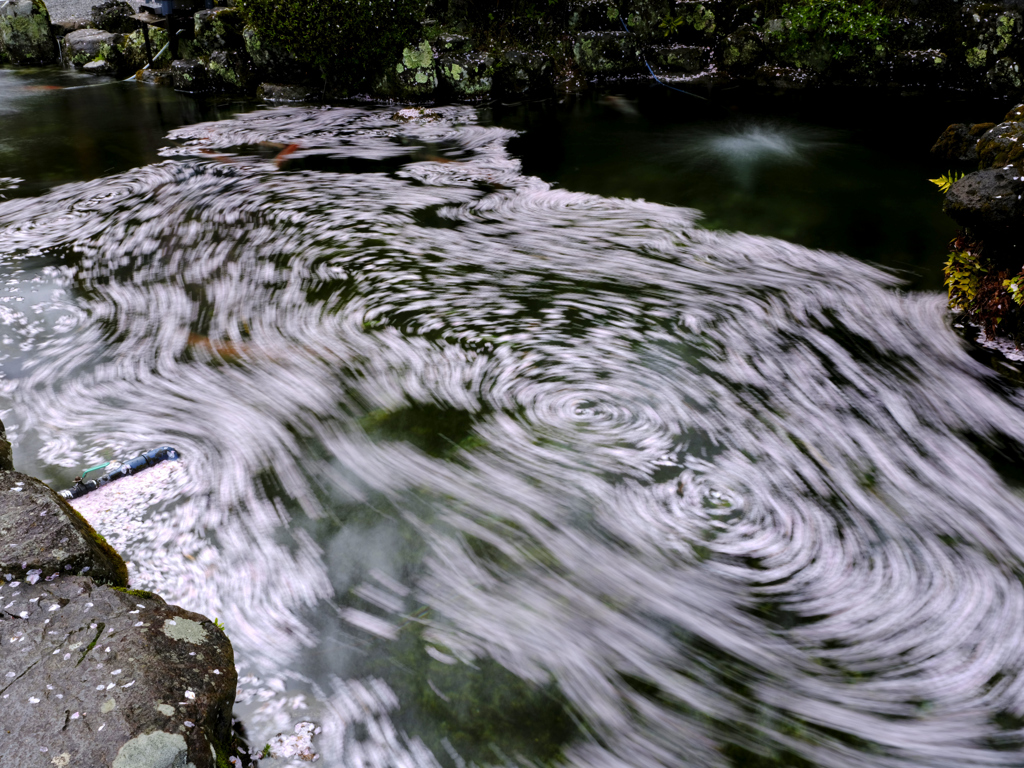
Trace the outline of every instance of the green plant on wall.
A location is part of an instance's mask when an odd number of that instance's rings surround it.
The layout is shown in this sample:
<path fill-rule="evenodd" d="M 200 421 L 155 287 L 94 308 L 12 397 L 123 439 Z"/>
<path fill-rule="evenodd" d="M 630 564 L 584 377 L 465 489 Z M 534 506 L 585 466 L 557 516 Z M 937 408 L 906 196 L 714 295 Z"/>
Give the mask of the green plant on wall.
<path fill-rule="evenodd" d="M 246 21 L 256 31 L 262 45 L 285 51 L 301 64 L 343 86 L 356 87 L 379 72 L 384 66 L 397 60 L 404 46 L 417 37 L 418 27 L 424 16 L 426 0 L 391 0 L 387 2 L 372 0 L 240 0 L 241 11 Z"/>
<path fill-rule="evenodd" d="M 872 0 L 861 2 L 853 0 L 804 0 L 783 5 L 779 14 L 786 23 L 779 33 L 784 47 L 795 60 L 805 59 L 821 48 L 834 59 L 843 59 L 871 55 L 890 29 L 890 20 Z"/>

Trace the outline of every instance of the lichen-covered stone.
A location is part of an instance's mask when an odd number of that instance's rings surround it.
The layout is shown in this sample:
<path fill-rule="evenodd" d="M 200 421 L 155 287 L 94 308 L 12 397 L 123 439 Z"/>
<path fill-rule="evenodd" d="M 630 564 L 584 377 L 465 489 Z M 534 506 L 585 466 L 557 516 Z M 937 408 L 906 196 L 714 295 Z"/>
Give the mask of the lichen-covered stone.
<path fill-rule="evenodd" d="M 0 764 L 29 768 L 51 768 L 55 765 L 125 768 L 212 768 L 226 764 L 232 742 L 231 713 L 237 680 L 232 649 L 224 633 L 204 617 L 168 604 L 156 596 L 98 585 L 86 577 L 64 576 L 48 582 L 0 581 L 0 599 L 6 607 L 0 618 L 0 692 L 4 726 L 0 730 Z"/>
<path fill-rule="evenodd" d="M 635 40 L 625 32 L 591 32 L 579 35 L 573 45 L 573 55 L 576 63 L 583 72 L 589 74 L 622 74 L 638 68 Z"/>
<path fill-rule="evenodd" d="M 72 32 L 65 36 L 63 43 L 64 52 L 63 57 L 65 62 L 79 68 L 103 54 L 104 46 L 108 49 L 115 48 L 121 43 L 123 36 L 119 34 L 96 29 L 80 29 Z"/>
<path fill-rule="evenodd" d="M 1000 168 L 1007 165 L 1016 165 L 1024 168 L 1024 122 L 1003 122 L 986 131 L 977 144 L 977 151 L 980 168 Z"/>
<path fill-rule="evenodd" d="M 1007 113 L 1002 122 L 1015 122 L 1024 120 L 1024 103 L 1015 106 Z"/>
<path fill-rule="evenodd" d="M 58 57 L 58 51 L 53 33 L 50 27 L 50 18 L 44 0 L 10 0 L 0 5 L 0 62 L 5 60 L 20 64 L 46 64 L 55 62 Z"/>
<path fill-rule="evenodd" d="M 86 573 L 98 581 L 120 586 L 127 586 L 128 576 L 124 561 L 66 501 L 39 480 L 17 472 L 0 472 L 0 573 L 16 573 L 21 578 L 37 579 L 55 574 Z"/>
<path fill-rule="evenodd" d="M 388 69 L 378 84 L 378 90 L 384 95 L 401 100 L 423 100 L 432 99 L 438 85 L 438 78 L 431 44 L 425 40 L 416 45 L 404 48 L 401 59 Z"/>
<path fill-rule="evenodd" d="M 207 93 L 213 90 L 208 70 L 202 62 L 191 59 L 179 59 L 171 63 L 171 71 L 174 87 L 176 91 L 195 94 Z"/>
<path fill-rule="evenodd" d="M 262 83 L 257 90 L 257 97 L 272 103 L 294 103 L 316 101 L 318 94 L 308 87 L 303 85 L 297 85 Z"/>
<path fill-rule="evenodd" d="M 68 19 L 64 19 L 51 22 L 51 28 L 58 41 L 58 47 L 61 41 L 68 33 L 78 30 L 90 27 L 90 21 L 85 19 L 77 18 L 72 18 Z"/>
<path fill-rule="evenodd" d="M 495 62 L 493 58 L 485 54 L 443 54 L 438 57 L 437 68 L 440 84 L 450 95 L 459 100 L 475 100 L 488 97 L 492 91 Z"/>

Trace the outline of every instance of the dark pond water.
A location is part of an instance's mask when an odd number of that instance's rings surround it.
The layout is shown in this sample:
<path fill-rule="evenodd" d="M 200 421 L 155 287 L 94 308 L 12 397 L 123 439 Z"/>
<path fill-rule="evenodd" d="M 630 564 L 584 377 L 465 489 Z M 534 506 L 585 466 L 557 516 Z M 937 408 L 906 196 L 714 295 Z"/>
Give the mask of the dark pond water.
<path fill-rule="evenodd" d="M 256 745 L 306 719 L 324 727 L 317 744 L 325 766 L 1018 766 L 1024 738 L 1024 490 L 1020 469 L 1024 424 L 1022 393 L 971 359 L 936 290 L 905 292 L 894 275 L 868 263 L 937 268 L 945 238 L 925 151 L 901 156 L 860 130 L 765 113 L 701 114 L 687 126 L 667 111 L 603 112 L 600 104 L 522 110 L 445 107 L 408 119 L 393 108 L 247 108 L 197 104 L 122 83 L 84 91 L 22 91 L 24 82 L 61 85 L 63 74 L 0 71 L 3 195 L 0 207 L 2 410 L 20 467 L 62 487 L 83 467 L 169 443 L 184 455 L 139 493 L 87 510 L 95 526 L 131 560 L 132 584 L 224 621 L 243 676 L 238 709 Z"/>

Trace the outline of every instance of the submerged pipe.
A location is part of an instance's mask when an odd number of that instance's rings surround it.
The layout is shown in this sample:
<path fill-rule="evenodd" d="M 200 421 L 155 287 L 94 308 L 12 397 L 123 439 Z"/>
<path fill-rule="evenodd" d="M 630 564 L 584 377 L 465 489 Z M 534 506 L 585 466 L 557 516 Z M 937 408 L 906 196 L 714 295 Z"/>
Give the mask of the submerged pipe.
<path fill-rule="evenodd" d="M 99 465 L 83 472 L 81 476 L 75 478 L 74 485 L 70 488 L 59 492 L 60 496 L 66 500 L 78 498 L 111 482 L 129 476 L 167 460 L 177 460 L 180 456 L 177 450 L 170 446 L 162 446 L 145 452 L 124 463 L 118 463 L 116 467 L 96 480 L 87 480 L 83 477 L 89 472 L 98 469 L 106 468 L 110 463 Z"/>

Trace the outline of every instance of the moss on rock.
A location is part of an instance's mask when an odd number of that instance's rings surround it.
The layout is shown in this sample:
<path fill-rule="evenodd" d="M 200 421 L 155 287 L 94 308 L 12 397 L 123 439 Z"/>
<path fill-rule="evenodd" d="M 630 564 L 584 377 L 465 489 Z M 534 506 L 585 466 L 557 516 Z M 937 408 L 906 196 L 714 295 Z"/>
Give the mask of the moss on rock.
<path fill-rule="evenodd" d="M 387 62 L 395 61 L 423 18 L 426 0 L 394 0 L 388 3 L 380 3 L 373 0 L 240 0 L 240 10 L 243 18 L 258 36 L 261 45 L 280 49 L 342 88 L 355 88 L 366 82 L 368 78 L 380 75 Z"/>
<path fill-rule="evenodd" d="M 980 163 L 979 168 L 1000 168 L 1007 165 L 1013 165 L 1024 169 L 1024 122 L 1004 122 L 989 129 L 980 139 L 977 144 L 977 152 Z"/>
<path fill-rule="evenodd" d="M 55 39 L 51 30 L 49 13 L 43 0 L 11 0 L 0 7 L 0 58 L 19 64 L 49 64 L 57 59 L 58 53 Z"/>

